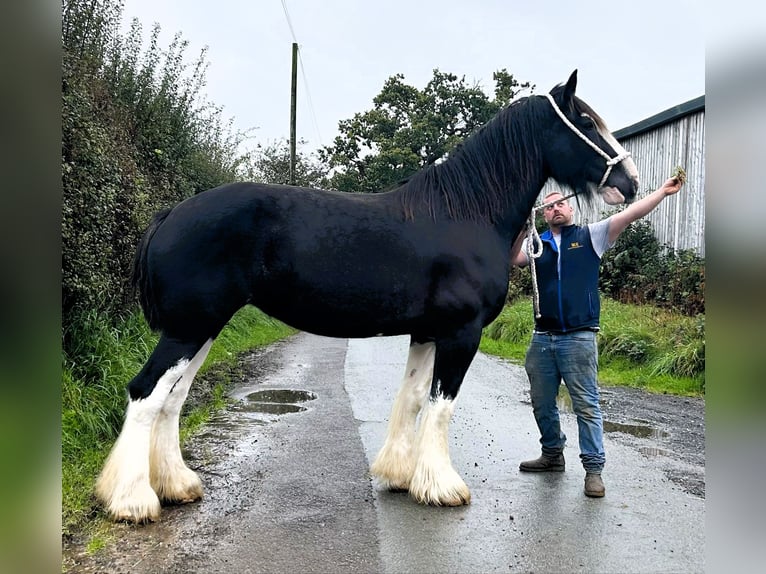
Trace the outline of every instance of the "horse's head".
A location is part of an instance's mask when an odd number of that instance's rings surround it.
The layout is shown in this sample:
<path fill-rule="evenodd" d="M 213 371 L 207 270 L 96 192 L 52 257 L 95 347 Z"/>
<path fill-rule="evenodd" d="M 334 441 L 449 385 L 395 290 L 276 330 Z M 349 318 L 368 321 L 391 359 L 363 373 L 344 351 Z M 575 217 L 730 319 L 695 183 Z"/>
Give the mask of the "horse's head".
<path fill-rule="evenodd" d="M 556 181 L 569 187 L 576 193 L 584 193 L 586 198 L 595 192 L 600 193 L 607 204 L 630 203 L 635 198 L 638 188 L 638 175 L 636 167 L 630 156 L 609 131 L 604 122 L 588 105 L 575 95 L 577 80 L 577 69 L 564 85 L 557 85 L 547 96 L 551 113 L 555 116 L 547 141 L 549 158 L 547 162 L 552 176 Z"/>

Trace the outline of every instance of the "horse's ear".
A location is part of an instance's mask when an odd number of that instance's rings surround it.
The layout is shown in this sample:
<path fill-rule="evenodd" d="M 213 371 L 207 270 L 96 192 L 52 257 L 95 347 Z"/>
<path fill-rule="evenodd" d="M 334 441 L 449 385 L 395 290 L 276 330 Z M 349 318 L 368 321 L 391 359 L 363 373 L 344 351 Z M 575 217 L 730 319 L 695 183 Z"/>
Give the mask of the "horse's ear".
<path fill-rule="evenodd" d="M 563 102 L 566 107 L 570 106 L 573 100 L 575 94 L 577 82 L 577 69 L 575 69 L 570 76 L 565 85 L 563 93 Z"/>

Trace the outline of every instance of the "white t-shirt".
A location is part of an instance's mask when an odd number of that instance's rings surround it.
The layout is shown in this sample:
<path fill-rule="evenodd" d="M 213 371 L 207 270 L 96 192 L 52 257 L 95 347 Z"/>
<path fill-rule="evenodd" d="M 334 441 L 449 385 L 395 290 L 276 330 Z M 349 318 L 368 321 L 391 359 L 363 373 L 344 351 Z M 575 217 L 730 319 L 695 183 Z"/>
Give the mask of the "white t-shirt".
<path fill-rule="evenodd" d="M 606 251 L 614 245 L 614 242 L 609 243 L 608 237 L 610 217 L 603 220 L 593 223 L 587 225 L 590 232 L 593 248 L 597 256 L 601 258 Z M 525 238 L 522 243 L 521 250 L 528 263 L 527 248 L 528 238 Z M 560 248 L 560 235 L 553 234 L 554 241 L 556 242 L 557 249 Z"/>

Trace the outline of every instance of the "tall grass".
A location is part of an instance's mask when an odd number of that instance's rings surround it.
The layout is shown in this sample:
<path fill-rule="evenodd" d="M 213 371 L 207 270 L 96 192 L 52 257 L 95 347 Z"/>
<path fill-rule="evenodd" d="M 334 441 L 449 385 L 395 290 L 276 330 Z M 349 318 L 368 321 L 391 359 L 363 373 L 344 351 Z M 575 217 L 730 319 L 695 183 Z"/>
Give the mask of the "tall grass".
<path fill-rule="evenodd" d="M 70 341 L 71 352 L 63 357 L 62 382 L 62 451 L 64 456 L 81 454 L 83 450 L 89 450 L 92 444 L 114 439 L 120 426 L 126 403 L 126 385 L 139 370 L 159 338 L 151 332 L 139 313 L 133 313 L 114 326 L 107 319 L 94 312 L 85 315 L 64 334 Z"/>
<path fill-rule="evenodd" d="M 629 305 L 605 298 L 602 300 L 601 329 L 599 336 L 599 380 L 603 383 L 638 387 L 655 392 L 684 395 L 705 395 L 705 326 L 704 315 L 692 318 L 648 305 Z M 518 362 L 523 361 L 533 328 L 533 314 L 531 300 L 519 300 L 505 308 L 494 322 L 485 328 L 480 347 L 483 352 L 505 357 Z"/>
<path fill-rule="evenodd" d="M 127 402 L 127 384 L 143 365 L 159 337 L 150 331 L 138 310 L 116 323 L 94 312 L 82 316 L 64 332 L 69 352 L 63 356 L 62 381 L 62 526 L 64 535 L 76 533 L 97 513 L 93 492 L 93 483 L 120 429 Z M 212 411 L 224 403 L 226 381 L 221 379 L 225 369 L 215 369 L 214 365 L 235 364 L 239 352 L 270 343 L 295 331 L 251 307 L 246 307 L 235 315 L 216 340 L 195 381 L 195 385 L 209 385 L 206 403 L 183 413 L 181 436 L 188 436 L 191 429 L 203 423 Z M 213 367 L 216 377 L 205 376 Z"/>

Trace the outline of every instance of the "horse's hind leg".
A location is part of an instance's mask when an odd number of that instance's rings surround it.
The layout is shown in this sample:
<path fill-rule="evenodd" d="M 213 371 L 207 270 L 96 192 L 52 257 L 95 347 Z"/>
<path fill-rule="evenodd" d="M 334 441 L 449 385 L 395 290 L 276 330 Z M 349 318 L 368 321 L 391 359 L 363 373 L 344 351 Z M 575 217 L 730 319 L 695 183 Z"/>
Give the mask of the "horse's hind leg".
<path fill-rule="evenodd" d="M 154 423 L 151 433 L 149 464 L 151 486 L 162 502 L 185 503 L 200 499 L 203 493 L 202 484 L 196 473 L 187 467 L 183 460 L 180 448 L 179 431 L 180 413 L 194 378 L 207 356 L 213 341 L 209 339 L 191 360 L 181 379 L 170 392 Z"/>
<path fill-rule="evenodd" d="M 419 502 L 432 505 L 456 506 L 470 503 L 470 492 L 466 484 L 453 467 L 450 459 L 448 441 L 449 424 L 454 410 L 454 402 L 463 379 L 478 348 L 481 332 L 480 328 L 467 328 L 457 336 L 446 339 L 437 340 L 433 379 L 429 398 L 421 413 L 420 425 L 417 432 L 415 469 L 409 487 L 410 494 Z"/>
<path fill-rule="evenodd" d="M 426 398 L 433 373 L 434 355 L 434 343 L 419 344 L 412 341 L 410 348 L 403 381 L 394 401 L 384 444 L 372 465 L 370 471 L 384 488 L 395 490 L 407 490 L 415 467 L 415 459 L 414 446 L 417 416 Z"/>
<path fill-rule="evenodd" d="M 203 343 L 181 341 L 163 335 L 148 361 L 129 385 L 130 398 L 122 430 L 97 480 L 96 495 L 104 505 L 109 515 L 114 519 L 140 523 L 156 520 L 160 513 L 160 500 L 150 484 L 150 449 L 152 430 L 169 396 L 183 380 L 189 366 L 202 347 Z"/>

